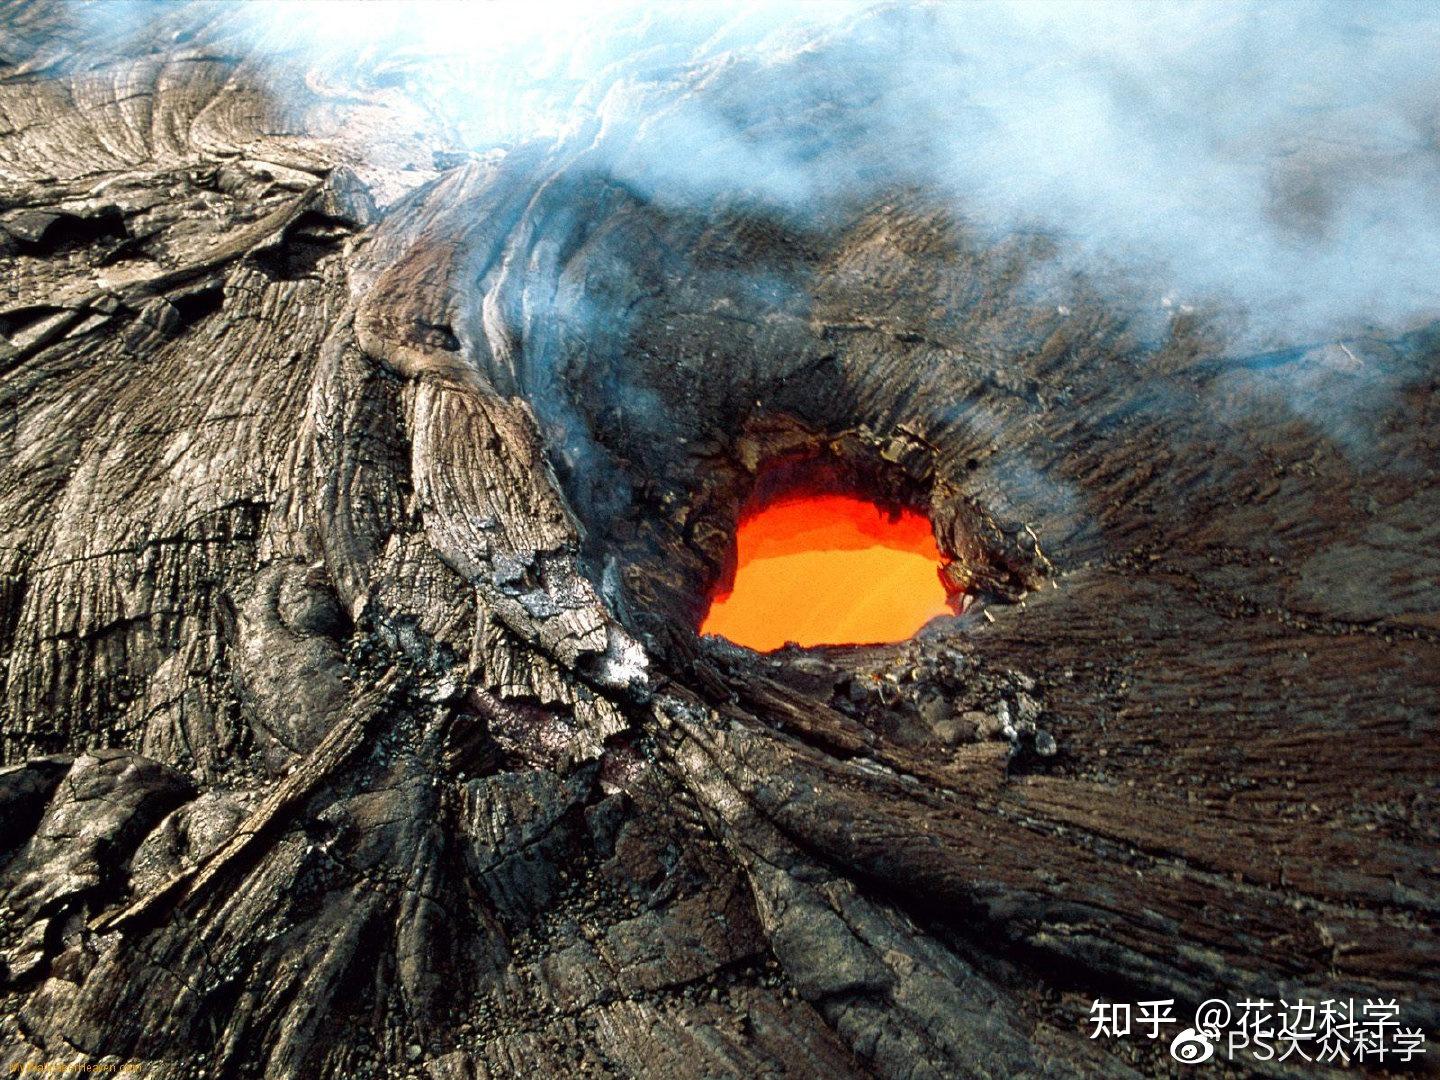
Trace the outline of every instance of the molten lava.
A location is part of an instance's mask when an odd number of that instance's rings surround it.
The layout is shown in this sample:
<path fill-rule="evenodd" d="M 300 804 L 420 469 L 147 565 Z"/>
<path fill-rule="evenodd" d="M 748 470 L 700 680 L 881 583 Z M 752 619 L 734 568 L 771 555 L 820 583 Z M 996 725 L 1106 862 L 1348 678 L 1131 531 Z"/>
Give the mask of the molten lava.
<path fill-rule="evenodd" d="M 737 570 L 732 591 L 716 595 L 700 630 L 764 652 L 793 641 L 800 645 L 884 643 L 907 639 L 930 619 L 951 611 L 938 572 L 942 560 L 927 518 L 906 510 L 893 520 L 872 502 L 840 494 L 787 497 L 742 520 L 737 533 Z"/>

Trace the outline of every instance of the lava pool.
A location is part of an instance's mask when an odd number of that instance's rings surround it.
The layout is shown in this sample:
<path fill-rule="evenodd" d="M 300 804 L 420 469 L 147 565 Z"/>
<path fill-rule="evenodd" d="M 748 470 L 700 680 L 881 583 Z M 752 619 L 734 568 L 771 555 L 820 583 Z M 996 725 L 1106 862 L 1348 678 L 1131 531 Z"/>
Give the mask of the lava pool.
<path fill-rule="evenodd" d="M 943 561 L 927 518 L 908 509 L 893 516 L 865 498 L 828 494 L 785 497 L 742 519 L 737 532 L 737 567 L 732 589 L 715 595 L 700 630 L 764 652 L 793 642 L 801 646 L 886 643 L 908 639 L 932 618 L 952 612 L 939 573 Z"/>

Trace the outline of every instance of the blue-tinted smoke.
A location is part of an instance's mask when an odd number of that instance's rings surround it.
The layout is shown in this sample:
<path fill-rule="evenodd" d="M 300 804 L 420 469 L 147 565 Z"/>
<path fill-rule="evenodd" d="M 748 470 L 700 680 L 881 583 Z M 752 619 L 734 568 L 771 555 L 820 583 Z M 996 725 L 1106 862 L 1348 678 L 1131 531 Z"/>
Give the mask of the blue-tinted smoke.
<path fill-rule="evenodd" d="M 597 162 L 649 199 L 684 205 L 739 192 L 795 213 L 817 214 L 896 182 L 923 185 L 947 196 L 962 215 L 984 228 L 1042 228 L 1064 237 L 1079 266 L 1094 259 L 1138 271 L 1154 304 L 1168 308 L 1217 300 L 1247 316 L 1252 342 L 1303 339 L 1416 322 L 1440 313 L 1440 155 L 1439 151 L 1440 9 L 1424 4 L 1231 0 L 1166 4 L 1025 0 L 945 4 L 765 3 L 254 3 L 225 6 L 223 22 L 255 50 L 349 81 L 399 80 L 474 149 L 564 134 L 604 146 Z M 155 9 L 93 5 L 96 19 L 115 24 Z"/>

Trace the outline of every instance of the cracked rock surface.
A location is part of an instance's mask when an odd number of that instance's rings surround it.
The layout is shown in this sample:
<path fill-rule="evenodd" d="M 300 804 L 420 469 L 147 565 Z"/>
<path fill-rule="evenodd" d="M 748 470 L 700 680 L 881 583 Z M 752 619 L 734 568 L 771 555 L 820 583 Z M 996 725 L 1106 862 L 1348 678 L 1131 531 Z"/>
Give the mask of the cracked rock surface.
<path fill-rule="evenodd" d="M 1151 1076 L 1169 1069 L 1163 1047 L 1087 1039 L 1090 1001 L 1292 995 L 1397 998 L 1408 1024 L 1440 1023 L 1435 747 L 1440 713 L 1439 338 L 1432 327 L 1393 337 L 1253 357 L 1223 354 L 1195 319 L 1139 334 L 1122 298 L 1077 284 L 1038 296 L 1023 272 L 1050 257 L 1035 236 L 980 236 L 916 190 L 893 192 L 799 227 L 733 198 L 681 211 L 649 201 L 595 164 L 644 152 L 645 131 L 607 128 L 476 156 L 418 120 L 401 79 L 328 94 L 284 62 L 246 55 L 221 6 L 169 7 L 123 57 L 87 54 L 71 8 L 39 3 L 0 10 L 0 975 L 0 1065 L 143 1061 L 153 1077 Z M 746 498 L 790 481 L 865 492 L 928 513 L 972 608 L 900 645 L 754 653 L 694 634 Z M 1267 386 L 1302 366 L 1316 393 L 1343 392 L 1357 365 L 1381 371 L 1392 392 L 1368 404 L 1364 447 L 1295 416 Z M 676 73 L 657 94 L 726 93 Z"/>

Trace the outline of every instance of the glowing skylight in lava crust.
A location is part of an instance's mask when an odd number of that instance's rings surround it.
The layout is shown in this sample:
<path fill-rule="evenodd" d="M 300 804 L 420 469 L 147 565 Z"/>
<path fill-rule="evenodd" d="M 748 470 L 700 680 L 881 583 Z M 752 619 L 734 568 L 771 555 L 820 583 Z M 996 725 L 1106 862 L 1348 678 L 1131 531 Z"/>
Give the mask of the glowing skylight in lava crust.
<path fill-rule="evenodd" d="M 828 644 L 871 644 L 905 640 L 933 617 L 951 612 L 939 574 L 942 559 L 926 517 L 907 510 L 892 518 L 869 500 L 843 495 L 803 495 L 784 498 L 743 519 L 737 531 L 737 570 L 732 591 L 715 596 L 700 630 L 761 651 L 775 650 L 790 641 L 805 646 Z"/>

